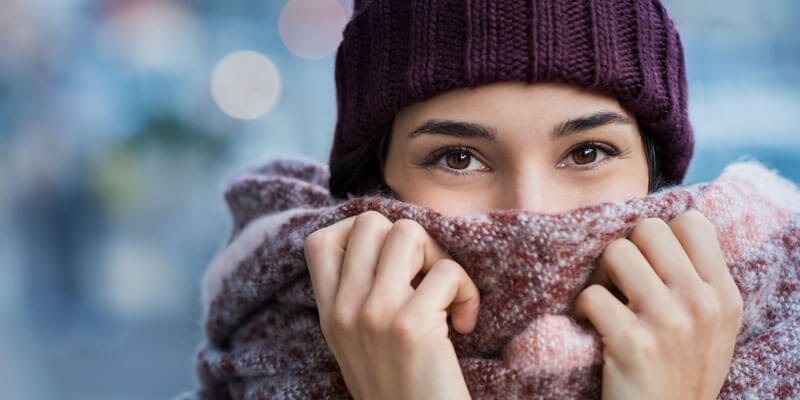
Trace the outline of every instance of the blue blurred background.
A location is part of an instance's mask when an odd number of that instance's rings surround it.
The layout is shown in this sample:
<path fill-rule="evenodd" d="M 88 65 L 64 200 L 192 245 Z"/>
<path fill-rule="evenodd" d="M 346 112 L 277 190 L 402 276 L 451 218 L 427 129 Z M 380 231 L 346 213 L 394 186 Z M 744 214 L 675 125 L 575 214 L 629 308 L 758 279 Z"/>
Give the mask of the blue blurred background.
<path fill-rule="evenodd" d="M 225 181 L 242 168 L 278 156 L 298 155 L 326 162 L 336 114 L 333 73 L 334 53 L 353 0 L 183 1 L 135 0 L 1 0 L 0 5 L 0 388 L 3 399 L 166 399 L 194 386 L 193 356 L 201 335 L 200 279 L 209 260 L 229 234 L 231 225 L 222 194 Z M 664 0 L 681 33 L 686 52 L 690 85 L 690 114 L 697 136 L 697 150 L 686 183 L 714 179 L 726 164 L 745 155 L 753 157 L 800 183 L 800 15 L 800 3 L 795 0 Z"/>

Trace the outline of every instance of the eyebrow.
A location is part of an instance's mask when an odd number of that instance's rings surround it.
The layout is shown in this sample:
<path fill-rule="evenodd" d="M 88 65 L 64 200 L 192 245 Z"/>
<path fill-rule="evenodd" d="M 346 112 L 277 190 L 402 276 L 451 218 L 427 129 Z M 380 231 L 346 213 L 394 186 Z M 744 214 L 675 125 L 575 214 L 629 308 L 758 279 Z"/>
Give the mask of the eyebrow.
<path fill-rule="evenodd" d="M 425 134 L 443 135 L 461 138 L 481 138 L 492 141 L 496 141 L 497 133 L 496 128 L 466 121 L 439 119 L 430 119 L 419 126 L 410 133 L 407 137 L 412 138 Z M 609 111 L 602 111 L 571 119 L 557 125 L 551 133 L 551 138 L 556 139 L 611 124 L 628 124 L 632 123 L 631 119 L 618 113 Z"/>

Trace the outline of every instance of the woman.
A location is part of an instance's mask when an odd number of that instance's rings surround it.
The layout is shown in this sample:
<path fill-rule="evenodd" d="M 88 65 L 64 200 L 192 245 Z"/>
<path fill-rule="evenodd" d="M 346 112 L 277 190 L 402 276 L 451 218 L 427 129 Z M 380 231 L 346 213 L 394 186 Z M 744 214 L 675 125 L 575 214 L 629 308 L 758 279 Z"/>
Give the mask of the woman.
<path fill-rule="evenodd" d="M 693 140 L 687 113 L 685 66 L 679 36 L 661 4 L 654 0 L 558 1 L 443 1 L 374 0 L 358 2 L 337 54 L 336 73 L 339 113 L 330 162 L 332 193 L 342 196 L 383 193 L 451 215 L 512 208 L 541 212 L 556 212 L 601 201 L 635 198 L 682 181 L 692 154 Z M 392 222 L 377 212 L 365 212 L 311 233 L 304 241 L 322 332 L 339 365 L 350 393 L 356 398 L 466 398 L 470 397 L 448 334 L 448 316 L 459 333 L 472 331 L 480 304 L 479 291 L 464 270 L 411 219 Z M 667 223 L 659 219 L 641 220 L 628 238 L 611 242 L 601 256 L 592 282 L 575 300 L 575 316 L 588 319 L 603 337 L 602 398 L 716 398 L 729 369 L 742 312 L 742 298 L 726 266 L 712 225 L 698 212 L 690 211 Z"/>

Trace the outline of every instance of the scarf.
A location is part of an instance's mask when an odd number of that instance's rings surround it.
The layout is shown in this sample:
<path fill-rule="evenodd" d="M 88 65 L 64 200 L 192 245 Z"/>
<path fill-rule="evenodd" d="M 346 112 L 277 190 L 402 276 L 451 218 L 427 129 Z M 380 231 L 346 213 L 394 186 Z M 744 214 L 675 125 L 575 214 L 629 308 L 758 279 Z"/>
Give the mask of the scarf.
<path fill-rule="evenodd" d="M 601 202 L 551 214 L 512 209 L 491 211 L 462 216 L 445 216 L 430 208 L 379 195 L 343 198 L 333 198 L 328 189 L 328 166 L 304 158 L 281 158 L 242 171 L 228 182 L 224 195 L 232 217 L 232 234 L 214 257 L 205 274 L 203 292 L 205 336 L 197 348 L 195 367 L 200 386 L 178 397 L 182 399 L 266 399 L 351 398 L 334 357 L 322 335 L 303 249 L 305 237 L 311 232 L 367 210 L 376 210 L 392 221 L 402 218 L 415 219 L 466 271 L 479 288 L 481 301 L 476 327 L 469 335 L 449 329 L 470 394 L 476 399 L 493 398 L 599 398 L 602 363 L 600 337 L 590 325 L 576 321 L 569 313 L 575 298 L 585 286 L 606 244 L 628 235 L 639 220 L 656 216 L 668 222 L 687 209 L 698 209 L 716 226 L 725 259 L 741 292 L 745 307 L 730 369 L 719 399 L 800 399 L 800 192 L 796 186 L 756 161 L 741 160 L 728 165 L 718 177 L 707 182 L 671 187 L 633 200 Z"/>

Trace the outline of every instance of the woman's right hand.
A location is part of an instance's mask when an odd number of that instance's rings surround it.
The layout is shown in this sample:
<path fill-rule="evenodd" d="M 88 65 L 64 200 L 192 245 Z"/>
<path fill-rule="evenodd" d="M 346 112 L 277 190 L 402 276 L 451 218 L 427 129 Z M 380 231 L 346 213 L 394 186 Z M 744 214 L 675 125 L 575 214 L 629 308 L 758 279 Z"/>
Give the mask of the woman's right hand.
<path fill-rule="evenodd" d="M 309 269 L 323 334 L 338 363 L 349 391 L 357 399 L 462 399 L 470 397 L 452 342 L 448 338 L 447 314 L 451 316 L 454 329 L 462 334 L 474 330 L 479 304 L 479 291 L 462 267 L 448 256 L 418 223 L 409 219 L 400 219 L 393 223 L 377 211 L 367 211 L 311 233 L 305 240 L 305 256 Z M 416 287 L 412 284 L 420 271 L 424 276 Z"/>

